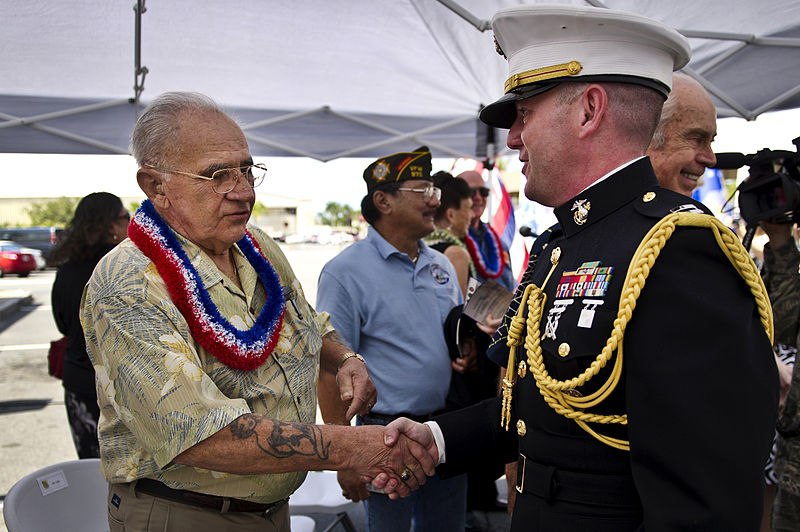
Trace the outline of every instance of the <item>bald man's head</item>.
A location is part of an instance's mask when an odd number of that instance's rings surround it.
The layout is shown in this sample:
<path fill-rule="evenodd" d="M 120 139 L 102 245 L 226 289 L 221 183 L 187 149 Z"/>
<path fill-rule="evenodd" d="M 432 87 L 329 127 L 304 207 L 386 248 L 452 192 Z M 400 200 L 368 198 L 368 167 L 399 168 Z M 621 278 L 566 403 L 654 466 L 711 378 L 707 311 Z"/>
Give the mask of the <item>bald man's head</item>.
<path fill-rule="evenodd" d="M 659 123 L 647 152 L 651 159 L 657 177 L 662 187 L 690 196 L 699 185 L 706 168 L 716 164 L 716 159 L 711 148 L 711 143 L 716 135 L 716 110 L 708 93 L 696 80 L 681 74 L 674 74 L 672 92 L 664 105 Z"/>

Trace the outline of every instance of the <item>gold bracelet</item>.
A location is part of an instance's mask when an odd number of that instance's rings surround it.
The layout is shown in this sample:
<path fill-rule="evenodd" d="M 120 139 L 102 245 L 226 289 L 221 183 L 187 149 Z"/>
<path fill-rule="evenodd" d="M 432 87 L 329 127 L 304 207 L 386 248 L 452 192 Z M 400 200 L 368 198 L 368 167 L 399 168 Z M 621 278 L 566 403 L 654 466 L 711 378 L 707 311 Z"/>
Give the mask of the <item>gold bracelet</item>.
<path fill-rule="evenodd" d="M 337 370 L 341 368 L 346 361 L 350 358 L 354 357 L 356 358 L 366 365 L 364 358 L 360 355 L 354 352 L 348 352 L 343 355 L 338 364 L 338 366 Z"/>

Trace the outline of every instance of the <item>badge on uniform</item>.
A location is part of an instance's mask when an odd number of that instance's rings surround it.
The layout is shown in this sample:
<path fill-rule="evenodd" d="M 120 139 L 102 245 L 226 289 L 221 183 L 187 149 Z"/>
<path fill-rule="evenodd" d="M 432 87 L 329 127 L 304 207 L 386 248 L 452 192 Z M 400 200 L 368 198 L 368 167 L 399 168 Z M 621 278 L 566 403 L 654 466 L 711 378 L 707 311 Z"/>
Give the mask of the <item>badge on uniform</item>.
<path fill-rule="evenodd" d="M 555 300 L 554 305 L 550 310 L 547 317 L 547 321 L 545 329 L 544 337 L 556 340 L 556 332 L 561 314 L 566 310 L 568 306 L 572 304 L 575 301 L 572 299 L 563 299 L 559 300 Z"/>
<path fill-rule="evenodd" d="M 581 311 L 577 326 L 583 328 L 591 328 L 593 321 L 596 307 L 602 305 L 605 301 L 594 299 L 585 299 L 581 302 L 586 306 Z"/>
<path fill-rule="evenodd" d="M 670 212 L 673 213 L 687 212 L 692 213 L 703 214 L 702 210 L 696 206 L 692 204 L 684 204 L 677 207 L 670 209 Z"/>
<path fill-rule="evenodd" d="M 432 276 L 437 283 L 441 285 L 445 284 L 449 281 L 450 277 L 447 271 L 437 264 L 433 264 L 430 269 Z"/>
<path fill-rule="evenodd" d="M 610 266 L 602 267 L 600 261 L 589 261 L 581 264 L 579 268 L 573 271 L 564 271 L 556 290 L 555 298 L 574 298 L 589 297 L 582 300 L 583 308 L 579 316 L 577 326 L 583 328 L 591 328 L 593 323 L 596 308 L 604 303 L 604 299 L 597 299 L 604 297 L 613 276 L 614 267 Z M 555 340 L 555 328 L 559 320 L 555 319 L 555 324 L 552 330 L 552 336 L 548 335 L 551 319 L 550 313 L 545 335 Z M 558 305 L 559 301 L 567 301 L 571 303 L 573 299 L 557 300 L 553 304 Z M 556 307 L 550 310 L 552 314 Z"/>
<path fill-rule="evenodd" d="M 614 268 L 610 266 L 602 267 L 600 261 L 585 262 L 576 270 L 563 272 L 561 279 L 556 290 L 555 298 L 584 297 L 603 297 L 606 292 L 612 276 Z"/>
<path fill-rule="evenodd" d="M 578 225 L 582 225 L 586 223 L 591 206 L 590 200 L 583 199 L 579 200 L 576 200 L 573 205 L 571 210 L 575 211 L 573 216 L 574 222 Z"/>

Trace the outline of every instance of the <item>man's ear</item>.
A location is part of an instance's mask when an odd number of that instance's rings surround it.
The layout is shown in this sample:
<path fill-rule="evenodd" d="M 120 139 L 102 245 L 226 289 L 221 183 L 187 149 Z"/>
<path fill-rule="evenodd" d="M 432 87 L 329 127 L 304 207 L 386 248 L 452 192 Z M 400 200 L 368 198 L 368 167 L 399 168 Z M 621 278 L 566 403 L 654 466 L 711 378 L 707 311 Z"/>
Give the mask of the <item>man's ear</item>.
<path fill-rule="evenodd" d="M 579 101 L 580 106 L 579 111 L 581 114 L 579 128 L 579 138 L 585 138 L 597 131 L 603 123 L 606 118 L 608 107 L 608 96 L 606 91 L 601 85 L 593 84 L 587 87 L 582 94 Z"/>
<path fill-rule="evenodd" d="M 378 190 L 373 193 L 373 202 L 377 210 L 383 215 L 391 213 L 393 205 L 391 201 L 390 194 L 382 190 Z"/>
<path fill-rule="evenodd" d="M 166 183 L 166 179 L 163 172 L 150 168 L 140 168 L 137 172 L 137 181 L 141 189 L 156 208 L 163 208 L 168 207 L 169 203 L 167 198 L 165 189 Z"/>

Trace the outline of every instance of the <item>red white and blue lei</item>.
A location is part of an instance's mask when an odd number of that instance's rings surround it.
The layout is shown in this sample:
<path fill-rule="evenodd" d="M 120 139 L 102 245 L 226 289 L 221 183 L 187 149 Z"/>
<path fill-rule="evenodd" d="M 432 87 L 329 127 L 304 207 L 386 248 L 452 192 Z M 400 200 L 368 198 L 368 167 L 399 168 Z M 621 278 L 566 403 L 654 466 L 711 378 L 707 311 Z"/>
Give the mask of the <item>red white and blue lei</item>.
<path fill-rule="evenodd" d="M 499 237 L 488 224 L 483 224 L 486 229 L 485 238 L 488 244 L 487 248 L 488 256 L 485 256 L 482 249 L 478 244 L 474 236 L 472 227 L 471 226 L 465 238 L 468 250 L 477 270 L 480 275 L 486 279 L 495 279 L 501 276 L 505 266 L 505 262 L 503 259 L 504 252 Z"/>
<path fill-rule="evenodd" d="M 232 368 L 242 370 L 253 370 L 265 363 L 277 344 L 282 326 L 285 309 L 285 301 L 279 277 L 266 258 L 249 231 L 237 244 L 257 273 L 265 289 L 266 302 L 254 325 L 248 330 L 237 329 L 222 316 L 206 290 L 201 278 L 170 228 L 158 214 L 150 201 L 145 200 L 135 214 L 128 229 L 128 235 L 134 243 L 153 263 L 166 285 L 172 300 L 186 320 L 193 336 L 199 344 L 223 363 Z"/>

